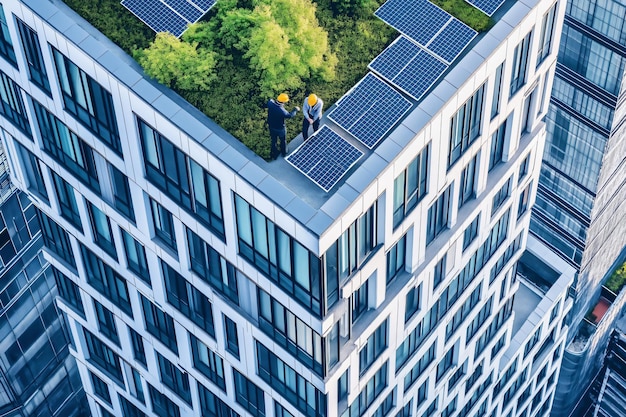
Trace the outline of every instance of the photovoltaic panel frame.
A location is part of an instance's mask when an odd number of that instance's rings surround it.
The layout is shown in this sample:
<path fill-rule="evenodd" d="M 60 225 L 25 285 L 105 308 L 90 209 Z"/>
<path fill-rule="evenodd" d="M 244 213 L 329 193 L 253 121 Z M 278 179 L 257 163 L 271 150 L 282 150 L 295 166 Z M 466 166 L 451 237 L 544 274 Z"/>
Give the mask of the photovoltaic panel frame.
<path fill-rule="evenodd" d="M 284 159 L 324 190 L 328 192 L 362 156 L 362 152 L 344 139 L 328 126 L 324 125 L 293 152 Z"/>
<path fill-rule="evenodd" d="M 445 71 L 449 66 L 403 36 L 400 36 L 387 48 L 369 64 L 369 68 L 376 72 L 410 96 L 418 101 L 434 83 Z"/>
<path fill-rule="evenodd" d="M 369 149 L 373 149 L 384 136 L 403 116 L 411 108 L 411 103 L 392 87 L 372 73 L 368 73 L 365 77 L 360 80 L 350 91 L 343 96 L 332 111 L 328 114 L 328 118 L 351 134 Z"/>
<path fill-rule="evenodd" d="M 464 0 L 468 3 L 472 5 L 486 14 L 491 17 L 495 12 L 506 0 Z"/>
<path fill-rule="evenodd" d="M 215 0 L 122 0 L 120 3 L 155 32 L 168 32 L 177 37 L 181 36 L 187 28 L 189 24 L 195 23 L 215 4 Z"/>
<path fill-rule="evenodd" d="M 450 65 L 456 58 L 469 44 L 477 34 L 477 32 L 454 17 L 433 40 L 428 44 L 427 49 L 436 54 Z"/>
<path fill-rule="evenodd" d="M 447 23 L 452 19 L 451 15 L 434 4 L 427 0 L 388 0 L 376 10 L 374 14 L 382 20 L 422 46 L 426 46 Z"/>

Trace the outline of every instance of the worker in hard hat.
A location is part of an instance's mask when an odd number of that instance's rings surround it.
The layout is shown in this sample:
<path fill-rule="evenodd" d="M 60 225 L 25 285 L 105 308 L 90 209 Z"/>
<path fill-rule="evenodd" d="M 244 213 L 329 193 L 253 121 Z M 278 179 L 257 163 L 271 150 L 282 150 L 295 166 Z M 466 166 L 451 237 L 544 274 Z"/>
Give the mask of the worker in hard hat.
<path fill-rule="evenodd" d="M 303 108 L 303 116 L 302 132 L 303 140 L 307 141 L 309 134 L 309 128 L 311 124 L 313 127 L 313 133 L 319 129 L 320 121 L 322 116 L 323 102 L 318 96 L 314 94 L 310 94 L 304 101 Z"/>
<path fill-rule="evenodd" d="M 277 158 L 279 154 L 286 157 L 286 132 L 285 119 L 292 118 L 296 115 L 300 108 L 296 106 L 290 113 L 284 107 L 289 100 L 287 93 L 280 93 L 276 99 L 270 99 L 267 103 L 268 112 L 267 121 L 270 133 L 271 143 L 271 159 L 273 160 Z"/>

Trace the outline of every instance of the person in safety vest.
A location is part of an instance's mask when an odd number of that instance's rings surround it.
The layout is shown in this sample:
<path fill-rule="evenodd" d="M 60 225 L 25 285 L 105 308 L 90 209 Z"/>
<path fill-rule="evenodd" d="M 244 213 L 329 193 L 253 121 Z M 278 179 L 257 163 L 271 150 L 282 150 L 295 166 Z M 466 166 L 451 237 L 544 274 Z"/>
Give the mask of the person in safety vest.
<path fill-rule="evenodd" d="M 287 93 L 280 93 L 276 99 L 270 99 L 267 103 L 268 112 L 267 121 L 270 133 L 271 143 L 271 159 L 275 160 L 279 154 L 286 157 L 286 132 L 285 119 L 292 118 L 296 115 L 300 108 L 296 106 L 290 113 L 284 107 L 289 100 Z"/>
<path fill-rule="evenodd" d="M 303 108 L 303 114 L 302 135 L 305 142 L 308 138 L 309 134 L 309 126 L 312 125 L 313 127 L 313 133 L 319 129 L 320 122 L 322 115 L 323 105 L 323 101 L 319 97 L 314 94 L 310 94 L 304 101 Z"/>

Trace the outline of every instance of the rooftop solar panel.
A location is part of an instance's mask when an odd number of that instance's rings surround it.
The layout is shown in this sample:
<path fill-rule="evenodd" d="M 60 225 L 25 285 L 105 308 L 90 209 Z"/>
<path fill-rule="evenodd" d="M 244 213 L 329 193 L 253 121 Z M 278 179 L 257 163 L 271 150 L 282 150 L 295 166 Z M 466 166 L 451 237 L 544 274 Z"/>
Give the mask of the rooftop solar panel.
<path fill-rule="evenodd" d="M 401 35 L 387 48 L 370 63 L 369 67 L 390 81 L 402 71 L 411 60 L 413 60 L 422 49 L 413 42 L 404 36 Z"/>
<path fill-rule="evenodd" d="M 201 18 L 203 14 L 201 10 L 194 4 L 189 2 L 186 0 L 160 0 L 169 6 L 186 20 L 190 22 L 195 22 Z"/>
<path fill-rule="evenodd" d="M 156 32 L 169 32 L 179 38 L 187 28 L 189 24 L 197 22 L 215 3 L 215 0 L 122 0 L 121 4 L 129 10 L 149 27 Z"/>
<path fill-rule="evenodd" d="M 121 4 L 134 14 L 148 26 L 156 32 L 169 32 L 178 37 L 185 31 L 189 22 L 164 4 L 164 3 L 158 0 L 122 0 Z"/>
<path fill-rule="evenodd" d="M 375 15 L 403 34 L 414 40 L 423 46 L 427 45 L 446 24 L 453 17 L 437 6 L 426 0 L 387 0 L 375 13 Z"/>
<path fill-rule="evenodd" d="M 398 92 L 372 73 L 368 73 L 353 89 L 344 95 L 333 110 L 327 116 L 371 150 L 411 107 L 411 103 Z"/>
<path fill-rule="evenodd" d="M 362 152 L 342 138 L 342 137 L 326 125 L 324 125 L 293 152 L 286 157 L 287 162 L 293 166 L 314 182 L 327 193 L 358 160 L 363 154 Z"/>
<path fill-rule="evenodd" d="M 477 34 L 477 32 L 454 17 L 430 43 L 426 48 L 428 49 L 436 54 L 449 64 L 453 62 L 456 57 L 462 52 Z"/>
<path fill-rule="evenodd" d="M 474 6 L 486 14 L 491 17 L 495 12 L 506 0 L 464 0 L 468 3 Z"/>

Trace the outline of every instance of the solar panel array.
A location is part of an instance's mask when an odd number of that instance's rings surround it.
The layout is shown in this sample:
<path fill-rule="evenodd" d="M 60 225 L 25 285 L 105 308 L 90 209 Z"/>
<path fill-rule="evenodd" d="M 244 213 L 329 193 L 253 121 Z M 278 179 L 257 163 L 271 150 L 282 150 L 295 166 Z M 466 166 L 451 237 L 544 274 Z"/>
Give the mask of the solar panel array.
<path fill-rule="evenodd" d="M 286 157 L 286 161 L 297 169 L 314 182 L 327 193 L 358 160 L 363 154 L 361 151 L 349 143 L 327 126 L 324 125 L 293 152 Z"/>
<path fill-rule="evenodd" d="M 415 44 L 404 36 L 400 36 L 387 48 L 369 64 L 369 68 L 376 72 L 413 98 L 419 100 L 449 66 Z"/>
<path fill-rule="evenodd" d="M 347 131 L 371 150 L 411 107 L 411 103 L 398 92 L 372 73 L 368 73 L 365 77 L 360 80 L 355 87 L 343 96 L 334 109 L 328 114 L 328 118 Z"/>
<path fill-rule="evenodd" d="M 445 61 L 450 64 L 474 38 L 477 34 L 477 32 L 456 18 L 452 18 L 448 23 L 427 46 L 427 49 L 431 51 L 440 57 Z"/>
<path fill-rule="evenodd" d="M 491 17 L 495 12 L 506 0 L 464 0 Z"/>
<path fill-rule="evenodd" d="M 400 32 L 424 46 L 431 40 L 452 17 L 451 15 L 427 0 L 388 0 L 379 9 L 375 11 L 375 15 L 385 22 L 396 29 Z"/>
<path fill-rule="evenodd" d="M 156 32 L 169 32 L 179 38 L 187 28 L 188 25 L 196 22 L 215 4 L 215 0 L 122 0 L 121 4 L 125 7 L 152 29 Z"/>

